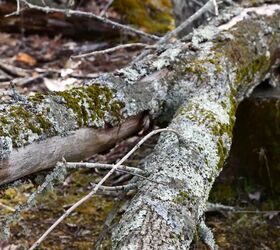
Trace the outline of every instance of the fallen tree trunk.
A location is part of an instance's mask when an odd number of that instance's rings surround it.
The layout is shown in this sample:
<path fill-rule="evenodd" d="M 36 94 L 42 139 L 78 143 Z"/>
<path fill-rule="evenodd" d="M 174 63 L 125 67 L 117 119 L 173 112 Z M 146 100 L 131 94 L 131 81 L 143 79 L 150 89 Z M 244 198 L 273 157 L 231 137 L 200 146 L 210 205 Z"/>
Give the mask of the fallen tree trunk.
<path fill-rule="evenodd" d="M 218 28 L 219 31 L 208 26 L 195 31 L 191 44 L 196 48 L 195 58 L 192 52 L 186 50 L 184 59 L 192 58 L 184 66 L 187 73 L 178 80 L 182 89 L 188 89 L 184 104 L 180 106 L 169 127 L 178 131 L 183 138 L 184 143 L 180 143 L 175 136 L 169 134 L 161 136 L 154 153 L 143 161 L 144 169 L 150 173 L 149 178 L 163 184 L 156 184 L 146 181 L 140 183 L 138 192 L 133 199 L 113 234 L 114 249 L 188 249 L 198 229 L 198 231 L 211 249 L 215 249 L 215 243 L 204 224 L 203 217 L 209 192 L 215 179 L 221 170 L 231 144 L 231 139 L 235 116 L 236 106 L 267 74 L 273 59 L 273 55 L 279 45 L 279 19 L 280 15 L 279 11 L 267 13 L 269 9 L 259 8 L 269 16 L 252 15 L 246 20 L 236 23 L 232 21 Z M 209 41 L 208 33 L 213 36 Z"/>
<path fill-rule="evenodd" d="M 170 125 L 180 133 L 182 139 L 178 142 L 176 136 L 168 134 L 162 136 L 153 154 L 143 161 L 145 168 L 150 174 L 150 178 L 162 183 L 162 185 L 144 181 L 139 184 L 139 191 L 131 203 L 113 236 L 115 249 L 187 249 L 191 243 L 197 227 L 201 222 L 209 192 L 214 181 L 221 170 L 231 144 L 231 136 L 235 117 L 236 105 L 268 74 L 271 64 L 275 61 L 274 53 L 279 45 L 280 40 L 279 5 L 273 5 L 252 10 L 258 14 L 248 15 L 246 20 L 242 20 L 241 12 L 235 17 L 237 8 L 228 9 L 209 25 L 196 30 L 190 40 L 180 41 L 173 44 L 164 44 L 147 54 L 144 59 L 112 74 L 108 74 L 87 83 L 88 87 L 84 87 L 61 93 L 54 93 L 44 96 L 38 95 L 12 105 L 2 104 L 1 109 L 1 184 L 12 180 L 19 162 L 11 166 L 13 154 L 24 151 L 41 144 L 47 147 L 58 140 L 69 139 L 75 145 L 80 136 L 70 136 L 85 127 L 103 128 L 110 126 L 117 126 L 128 118 L 134 120 L 131 132 L 136 131 L 141 122 L 141 113 L 149 111 L 152 116 L 167 115 L 172 116 L 177 111 Z M 47 162 L 40 169 L 38 160 L 25 172 L 26 165 L 22 164 L 21 168 L 24 174 L 48 167 L 52 167 L 54 154 L 59 159 L 68 153 L 63 151 L 45 150 Z M 84 146 L 74 151 L 78 161 L 86 156 L 82 154 Z M 29 164 L 38 156 L 30 155 Z M 122 137 L 131 133 L 124 130 Z M 213 249 L 214 242 L 208 242 Z"/>
<path fill-rule="evenodd" d="M 65 158 L 79 161 L 111 146 L 118 140 L 130 135 L 141 128 L 141 122 L 147 111 L 154 117 L 166 111 L 170 112 L 175 110 L 183 93 L 175 94 L 173 89 L 175 76 L 183 70 L 179 67 L 168 68 L 177 58 L 178 54 L 187 47 L 178 43 L 159 56 L 152 52 L 144 59 L 129 67 L 119 70 L 112 74 L 106 74 L 88 83 L 86 87 L 75 88 L 69 91 L 60 92 L 43 95 L 39 94 L 29 98 L 19 98 L 15 104 L 1 104 L 0 109 L 0 156 L 1 161 L 0 174 L 0 185 L 38 171 L 53 167 L 56 161 Z M 92 128 L 87 130 L 90 135 L 87 139 L 96 141 L 87 142 L 76 150 L 67 146 L 63 147 L 64 143 L 68 144 L 71 140 L 73 145 L 80 145 L 84 138 L 83 128 Z M 45 148 L 40 154 L 44 161 L 39 161 L 38 154 L 38 148 Z M 107 133 L 108 139 L 100 135 Z M 83 154 L 86 147 L 87 153 Z M 72 135 L 72 139 L 67 138 Z"/>

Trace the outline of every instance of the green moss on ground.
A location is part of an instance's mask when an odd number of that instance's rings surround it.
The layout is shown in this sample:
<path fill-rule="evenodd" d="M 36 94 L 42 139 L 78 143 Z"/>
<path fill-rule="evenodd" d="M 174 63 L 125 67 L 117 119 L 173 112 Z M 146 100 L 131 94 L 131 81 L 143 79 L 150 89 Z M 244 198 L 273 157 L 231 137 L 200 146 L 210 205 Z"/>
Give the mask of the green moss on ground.
<path fill-rule="evenodd" d="M 50 222 L 55 220 L 65 212 L 65 207 L 72 205 L 88 193 L 88 189 L 89 183 L 95 180 L 97 176 L 82 171 L 73 172 L 71 177 L 72 181 L 68 186 L 59 186 L 44 192 L 40 195 L 37 201 L 38 206 L 32 208 L 32 209 L 22 213 L 22 218 L 17 222 L 11 225 L 12 238 L 11 239 L 12 242 L 26 248 L 36 239 L 50 226 Z M 50 249 L 54 250 L 63 249 L 75 249 L 79 250 L 92 249 L 103 228 L 104 222 L 114 203 L 113 199 L 101 197 L 97 195 L 82 205 L 59 225 L 54 232 L 50 234 L 48 238 L 40 245 L 39 249 Z M 28 183 L 15 188 L 10 188 L 0 191 L 1 202 L 11 207 L 16 205 L 25 203 L 28 198 L 28 194 L 34 190 L 34 184 Z M 109 234 L 103 242 L 102 249 L 110 249 L 111 244 Z M 0 215 L 6 215 L 12 212 L 1 208 Z M 63 240 L 65 236 L 67 240 Z"/>
<path fill-rule="evenodd" d="M 172 5 L 170 0 L 158 0 L 154 1 L 148 0 L 115 0 L 112 6 L 117 12 L 123 16 L 127 23 L 140 27 L 147 32 L 152 33 L 165 33 L 173 28 Z"/>

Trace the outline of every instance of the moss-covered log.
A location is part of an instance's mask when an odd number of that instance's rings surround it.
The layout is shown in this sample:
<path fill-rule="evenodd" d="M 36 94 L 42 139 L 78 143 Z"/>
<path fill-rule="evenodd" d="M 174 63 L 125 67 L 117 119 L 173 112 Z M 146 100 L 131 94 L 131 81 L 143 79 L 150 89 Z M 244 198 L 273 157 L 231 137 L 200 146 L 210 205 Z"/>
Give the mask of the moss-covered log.
<path fill-rule="evenodd" d="M 113 235 L 114 249 L 188 249 L 197 232 L 205 237 L 211 249 L 215 248 L 211 235 L 205 235 L 206 230 L 203 222 L 203 217 L 209 192 L 215 179 L 221 170 L 230 148 L 237 104 L 266 76 L 273 61 L 273 55 L 279 45 L 280 37 L 279 6 L 268 6 L 255 9 L 256 13 L 250 15 L 244 20 L 238 16 L 218 28 L 209 25 L 196 30 L 188 46 L 196 51 L 194 52 L 188 50 L 179 55 L 184 58 L 185 75 L 180 76 L 176 83 L 181 91 L 185 93 L 185 102 L 180 106 L 169 127 L 177 130 L 182 135 L 184 143 L 178 141 L 176 136 L 168 134 L 162 135 L 153 154 L 143 161 L 144 168 L 150 173 L 149 178 L 165 184 L 156 184 L 148 181 L 140 182 L 139 189 L 122 218 Z M 220 19 L 230 12 L 225 12 L 218 18 Z"/>
<path fill-rule="evenodd" d="M 159 56 L 157 51 L 151 53 L 144 59 L 124 69 L 119 70 L 111 74 L 106 74 L 90 82 L 85 83 L 86 86 L 63 92 L 51 93 L 45 95 L 37 94 L 33 97 L 22 99 L 13 104 L 0 104 L 0 154 L 1 158 L 0 177 L 0 185 L 40 170 L 53 167 L 55 162 L 64 157 L 68 160 L 80 160 L 111 146 L 118 140 L 130 135 L 140 129 L 143 116 L 148 110 L 151 115 L 156 116 L 165 111 L 172 115 L 185 93 L 174 90 L 174 82 L 179 75 L 185 74 L 185 68 L 173 63 L 179 59 L 178 54 L 187 48 L 178 43 L 166 49 Z M 89 128 L 91 136 L 86 138 L 83 128 Z M 78 144 L 77 148 L 69 146 L 72 137 L 72 145 Z M 44 160 L 38 159 L 38 148 L 41 156 Z M 88 149 L 87 140 L 91 143 Z M 107 133 L 107 137 L 99 136 Z M 85 143 L 81 146 L 83 139 Z"/>

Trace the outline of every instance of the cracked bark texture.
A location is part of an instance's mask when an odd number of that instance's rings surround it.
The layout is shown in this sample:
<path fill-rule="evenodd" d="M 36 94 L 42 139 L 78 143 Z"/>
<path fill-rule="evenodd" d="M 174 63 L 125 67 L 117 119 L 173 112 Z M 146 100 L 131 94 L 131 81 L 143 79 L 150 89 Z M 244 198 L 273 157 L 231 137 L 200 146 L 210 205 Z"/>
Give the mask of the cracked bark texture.
<path fill-rule="evenodd" d="M 111 74 L 105 74 L 98 78 L 86 83 L 84 87 L 75 88 L 69 91 L 50 93 L 46 95 L 37 94 L 33 97 L 27 98 L 21 97 L 16 103 L 1 103 L 0 111 L 0 185 L 40 170 L 53 167 L 55 163 L 65 156 L 70 160 L 82 160 L 91 155 L 107 148 L 117 141 L 134 133 L 141 128 L 141 122 L 145 112 L 149 111 L 150 115 L 156 117 L 166 109 L 171 110 L 177 105 L 178 97 L 174 103 L 172 95 L 168 100 L 167 98 L 173 87 L 173 79 L 180 69 L 169 68 L 180 51 L 185 47 L 180 43 L 173 45 L 159 48 L 162 52 L 159 56 L 157 51 L 148 55 L 145 59 Z M 77 144 L 77 148 L 71 147 L 71 143 Z M 39 157 L 45 158 L 42 162 Z M 166 79 L 167 74 L 171 77 Z M 83 140 L 88 141 L 82 144 Z M 38 149 L 40 153 L 38 157 Z"/>
<path fill-rule="evenodd" d="M 256 8 L 254 13 L 247 15 L 245 20 L 230 17 L 228 23 L 216 28 L 210 25 L 202 27 L 195 31 L 189 45 L 194 51 L 187 50 L 178 55 L 178 64 L 183 57 L 186 75 L 181 75 L 174 83 L 174 89 L 178 89 L 184 93 L 184 100 L 175 114 L 169 127 L 178 131 L 183 139 L 183 143 L 178 141 L 176 136 L 168 133 L 161 136 L 153 153 L 142 162 L 143 167 L 150 173 L 149 178 L 165 184 L 161 185 L 145 181 L 139 182 L 139 189 L 113 233 L 113 249 L 188 249 L 203 217 L 209 192 L 215 179 L 221 171 L 231 145 L 231 138 L 237 104 L 246 96 L 266 77 L 273 62 L 273 54 L 279 45 L 280 37 L 280 19 L 279 5 Z M 242 10 L 232 10 L 223 13 L 217 20 L 236 12 L 240 15 Z"/>

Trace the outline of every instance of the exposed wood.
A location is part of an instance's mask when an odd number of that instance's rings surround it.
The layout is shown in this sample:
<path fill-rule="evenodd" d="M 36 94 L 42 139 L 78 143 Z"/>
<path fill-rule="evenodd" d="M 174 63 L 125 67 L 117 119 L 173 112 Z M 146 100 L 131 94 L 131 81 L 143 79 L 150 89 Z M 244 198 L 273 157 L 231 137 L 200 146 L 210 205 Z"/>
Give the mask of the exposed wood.
<path fill-rule="evenodd" d="M 42 141 L 32 143 L 32 144 L 13 150 L 9 158 L 1 162 L 0 175 L 0 185 L 7 183 L 32 173 L 47 169 L 55 165 L 59 161 L 61 161 L 63 157 L 69 161 L 80 161 L 86 159 L 94 154 L 105 150 L 113 146 L 117 142 L 135 133 L 140 130 L 142 115 L 137 115 L 139 116 L 126 120 L 121 126 L 108 129 L 81 128 L 72 132 L 66 136 L 55 136 Z"/>

